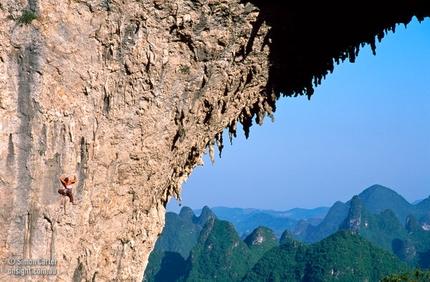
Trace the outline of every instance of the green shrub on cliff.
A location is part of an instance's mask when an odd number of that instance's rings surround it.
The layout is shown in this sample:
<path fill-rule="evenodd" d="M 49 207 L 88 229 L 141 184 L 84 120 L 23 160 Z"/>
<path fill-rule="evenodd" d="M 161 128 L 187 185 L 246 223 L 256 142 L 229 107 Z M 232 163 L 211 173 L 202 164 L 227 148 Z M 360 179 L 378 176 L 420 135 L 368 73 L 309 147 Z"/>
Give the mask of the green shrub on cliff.
<path fill-rule="evenodd" d="M 19 24 L 20 23 L 28 24 L 32 22 L 32 20 L 36 19 L 37 17 L 34 13 L 26 10 L 27 11 L 24 11 L 22 15 L 18 20 Z"/>
<path fill-rule="evenodd" d="M 382 279 L 381 282 L 409 282 L 407 281 L 414 282 L 429 282 L 430 280 L 430 270 L 424 271 L 420 270 L 422 269 L 417 268 L 415 270 L 398 274 L 392 274 Z"/>

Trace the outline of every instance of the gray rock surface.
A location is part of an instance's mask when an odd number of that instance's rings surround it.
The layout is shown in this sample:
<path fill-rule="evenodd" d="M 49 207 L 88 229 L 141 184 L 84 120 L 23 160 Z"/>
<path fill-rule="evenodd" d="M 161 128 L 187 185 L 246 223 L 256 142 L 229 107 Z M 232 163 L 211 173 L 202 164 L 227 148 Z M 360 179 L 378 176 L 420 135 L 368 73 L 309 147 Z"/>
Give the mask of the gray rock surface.
<path fill-rule="evenodd" d="M 271 115 L 272 109 L 260 95 L 267 80 L 267 47 L 263 42 L 267 27 L 263 24 L 245 53 L 258 11 L 254 6 L 233 1 L 103 1 L 99 0 L 41 1 L 4 0 L 0 8 L 0 200 L 2 210 L 0 218 L 0 281 L 141 281 L 148 257 L 164 225 L 165 206 L 171 196 L 180 198 L 181 186 L 195 166 L 202 163 L 201 158 L 209 145 L 212 158 L 216 144 L 222 148 L 221 132 L 228 126 L 231 135 L 235 134 L 236 122 L 251 114 L 252 105 L 259 105 L 261 118 L 267 112 Z M 11 275 L 10 259 L 54 259 L 57 275 Z M 66 175 L 79 178 L 72 189 L 78 205 L 72 205 L 56 191 L 62 187 L 59 178 Z M 36 17 L 32 20 L 23 17 L 25 11 Z"/>

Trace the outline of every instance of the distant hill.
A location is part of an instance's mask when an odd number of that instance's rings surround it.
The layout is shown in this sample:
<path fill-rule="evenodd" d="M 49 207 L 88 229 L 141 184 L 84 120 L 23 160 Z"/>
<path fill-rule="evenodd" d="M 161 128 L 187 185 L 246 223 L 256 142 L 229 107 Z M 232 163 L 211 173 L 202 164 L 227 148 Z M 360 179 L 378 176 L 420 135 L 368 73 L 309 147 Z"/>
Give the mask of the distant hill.
<path fill-rule="evenodd" d="M 319 219 L 323 219 L 330 207 L 320 207 L 312 209 L 295 208 L 285 211 L 265 210 L 250 208 L 240 208 L 218 207 L 213 207 L 211 209 L 217 217 L 217 218 L 231 222 L 235 222 L 244 220 L 256 214 L 262 213 L 271 215 L 275 217 L 291 218 L 296 220 L 303 219 L 309 219 L 314 218 Z M 195 214 L 199 214 L 201 210 L 194 210 Z"/>
<path fill-rule="evenodd" d="M 185 263 L 185 260 L 179 253 L 160 250 L 155 248 L 151 253 L 149 257 L 148 264 L 145 270 L 143 282 L 171 282 L 182 281 L 184 275 L 187 274 Z"/>
<path fill-rule="evenodd" d="M 424 268 L 430 268 L 428 255 L 430 248 L 430 231 L 424 229 L 428 221 L 428 216 L 423 216 L 419 222 L 414 214 L 409 214 L 405 220 L 405 226 L 402 225 L 398 218 L 399 214 L 405 214 L 405 212 L 398 207 L 403 207 L 407 212 L 417 214 L 417 207 L 404 202 L 401 197 L 386 189 L 373 189 L 368 189 L 358 196 L 355 196 L 345 204 L 338 202 L 331 208 L 323 222 L 317 226 L 306 225 L 305 223 L 297 226 L 294 234 L 296 239 L 306 242 L 315 242 L 338 230 L 345 229 L 358 232 L 367 240 L 395 254 L 403 261 L 407 263 L 411 266 L 420 265 Z M 397 216 L 392 209 L 384 209 L 377 207 L 377 201 L 385 194 L 394 204 L 390 206 L 397 211 Z M 381 204 L 390 207 L 388 203 L 381 200 Z M 368 207 L 369 206 L 378 213 L 371 212 Z M 374 194 L 367 192 L 376 192 Z M 344 211 L 348 208 L 347 212 Z"/>
<path fill-rule="evenodd" d="M 282 235 L 284 244 L 279 245 L 272 231 L 265 227 L 256 228 L 243 242 L 231 223 L 213 218 L 208 220 L 201 233 L 197 243 L 192 250 L 186 261 L 178 254 L 169 252 L 157 251 L 150 258 L 144 281 L 155 282 L 159 281 L 170 282 L 195 281 L 335 281 L 377 281 L 390 274 L 408 271 L 408 266 L 392 254 L 363 239 L 357 232 L 342 230 L 319 242 L 309 246 L 293 239 L 289 230 Z"/>
<path fill-rule="evenodd" d="M 426 213 L 430 211 L 430 198 L 424 199 L 416 205 L 411 204 L 405 199 L 393 190 L 383 186 L 379 185 L 373 185 L 362 192 L 358 195 L 363 203 L 366 207 L 371 213 L 378 214 L 387 209 L 391 209 L 399 220 L 403 226 L 406 224 L 406 219 L 409 215 L 413 215 L 419 218 L 423 217 Z"/>
<path fill-rule="evenodd" d="M 396 238 L 401 239 L 406 238 L 408 234 L 407 230 L 402 225 L 392 210 L 390 209 L 385 210 L 378 214 L 374 214 L 369 211 L 358 196 L 354 196 L 350 202 L 350 206 L 348 214 L 344 221 L 339 225 L 339 229 L 346 229 L 358 232 L 365 238 L 381 247 L 394 253 L 393 245 L 392 243 Z"/>
<path fill-rule="evenodd" d="M 321 244 L 336 234 L 350 234 L 350 235 L 335 235 L 342 237 L 360 234 L 360 238 L 364 239 L 395 255 L 410 266 L 420 265 L 424 269 L 430 268 L 430 198 L 424 199 L 416 204 L 411 204 L 391 189 L 378 185 L 373 185 L 345 203 L 337 202 L 330 208 L 304 209 L 295 209 L 288 211 L 279 211 L 217 207 L 215 212 L 207 207 L 196 211 L 197 216 L 189 207 L 183 207 L 179 215 L 172 213 L 166 213 L 166 225 L 151 254 L 145 276 L 150 281 L 240 281 L 242 275 L 247 275 L 247 281 L 254 281 L 251 268 L 255 267 L 271 252 L 280 248 L 285 252 L 290 252 L 295 259 L 288 258 L 278 264 L 295 269 L 294 275 L 302 275 L 304 281 L 313 281 L 326 270 L 314 262 L 329 267 L 335 262 L 336 268 L 331 269 L 330 276 L 321 279 L 329 281 L 333 280 L 349 281 L 348 271 L 339 270 L 343 265 L 336 262 L 340 257 L 315 247 Z M 377 264 L 372 271 L 357 277 L 376 277 L 386 270 L 386 266 Z M 268 278 L 257 277 L 263 281 L 283 281 L 284 275 L 273 269 Z M 367 258 L 369 246 L 358 256 L 365 256 L 365 268 L 375 262 Z M 304 269 L 301 261 L 303 254 L 312 258 L 313 262 L 307 262 Z M 219 217 L 231 219 L 235 224 L 220 219 Z M 351 258 L 346 258 L 347 263 L 357 263 Z M 391 257 L 384 257 L 384 263 L 391 261 Z M 322 254 L 323 259 L 316 254 L 315 249 Z M 392 271 L 398 273 L 404 271 L 400 268 Z M 320 269 L 320 274 L 312 273 L 316 269 Z M 349 248 L 340 243 L 339 248 Z M 336 251 L 336 246 L 331 247 Z"/>
<path fill-rule="evenodd" d="M 415 205 L 419 203 L 425 199 L 419 199 L 414 201 L 410 204 L 412 204 Z"/>
<path fill-rule="evenodd" d="M 248 247 L 251 252 L 253 257 L 254 257 L 253 262 L 257 261 L 259 259 L 269 250 L 274 247 L 279 245 L 276 237 L 273 231 L 267 227 L 263 226 L 259 226 L 249 235 L 244 239 L 244 242 Z"/>
<path fill-rule="evenodd" d="M 202 229 L 208 219 L 215 217 L 214 213 L 207 207 L 204 207 L 199 217 L 196 216 L 190 207 L 183 207 L 178 216 L 178 214 L 171 212 L 166 212 L 166 223 L 161 235 L 156 243 L 154 249 L 158 250 L 178 253 L 185 259 L 188 257 L 189 253 L 196 243 Z"/>
<path fill-rule="evenodd" d="M 292 240 L 287 243 L 271 249 L 253 266 L 252 270 L 247 273 L 242 281 L 357 281 L 378 281 L 382 278 L 392 273 L 407 271 L 408 267 L 395 256 L 388 252 L 367 241 L 357 233 L 352 231 L 343 230 L 337 232 L 321 241 L 312 245 L 308 245 Z"/>
<path fill-rule="evenodd" d="M 231 223 L 212 217 L 210 217 L 201 231 L 197 242 L 186 260 L 178 253 L 159 250 L 155 250 L 151 253 L 145 275 L 144 281 L 152 282 L 197 281 L 240 281 L 245 274 L 268 250 L 279 245 L 272 230 L 266 227 L 258 227 L 244 240 L 241 239 Z"/>
<path fill-rule="evenodd" d="M 430 197 L 421 201 L 417 204 L 413 205 L 408 202 L 401 196 L 394 191 L 386 187 L 379 185 L 372 185 L 357 196 L 370 213 L 374 214 L 378 214 L 388 209 L 392 210 L 396 218 L 398 219 L 402 226 L 405 226 L 408 216 L 412 215 L 421 220 L 426 217 L 430 210 Z M 318 225 L 314 225 L 305 220 L 299 221 L 296 225 L 293 232 L 295 238 L 300 241 L 307 243 L 311 243 L 316 242 L 332 234 L 338 230 L 340 225 L 348 215 L 351 202 L 351 200 L 345 203 L 337 202 L 331 207 L 326 216 Z"/>
<path fill-rule="evenodd" d="M 191 252 L 189 257 L 186 262 L 186 268 L 190 270 L 185 276 L 185 281 L 241 281 L 243 276 L 266 251 L 278 244 L 274 236 L 273 232 L 264 228 L 257 231 L 250 235 L 251 237 L 242 241 L 231 223 L 214 218 L 209 220 L 202 231 L 197 243 Z"/>
<path fill-rule="evenodd" d="M 287 229 L 293 230 L 293 229 L 297 222 L 298 221 L 290 218 L 277 217 L 270 214 L 264 213 L 257 213 L 244 220 L 237 222 L 233 223 L 240 236 L 244 238 L 252 232 L 256 227 L 256 226 L 260 226 L 264 225 L 273 230 L 274 234 L 275 234 L 276 238 L 280 238 L 281 234 Z"/>
<path fill-rule="evenodd" d="M 349 206 L 349 202 L 345 203 L 338 201 L 331 207 L 322 222 L 317 225 L 310 224 L 307 220 L 300 220 L 296 225 L 293 232 L 294 237 L 298 240 L 307 243 L 311 243 L 319 241 L 335 232 L 339 229 L 339 226 L 348 214 Z"/>
<path fill-rule="evenodd" d="M 313 209 L 306 209 L 296 208 L 286 211 L 263 210 L 250 208 L 239 208 L 215 207 L 211 209 L 218 219 L 229 221 L 234 225 L 236 230 L 241 237 L 244 238 L 252 232 L 258 226 L 263 225 L 273 230 L 278 240 L 285 229 L 293 230 L 299 219 L 304 219 L 313 224 L 317 224 L 320 223 L 327 213 L 329 209 L 328 207 L 320 207 Z M 195 214 L 199 214 L 201 210 L 194 210 Z"/>

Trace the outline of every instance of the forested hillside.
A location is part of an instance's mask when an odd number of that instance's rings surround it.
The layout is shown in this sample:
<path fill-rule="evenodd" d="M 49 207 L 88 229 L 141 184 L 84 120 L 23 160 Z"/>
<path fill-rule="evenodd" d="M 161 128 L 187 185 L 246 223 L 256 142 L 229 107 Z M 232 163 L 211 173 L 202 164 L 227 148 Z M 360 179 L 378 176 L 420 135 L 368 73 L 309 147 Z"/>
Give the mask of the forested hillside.
<path fill-rule="evenodd" d="M 294 241 L 281 245 L 272 249 L 263 256 L 246 275 L 242 281 L 252 282 L 253 281 L 378 281 L 387 275 L 394 272 L 405 271 L 409 268 L 394 255 L 386 251 L 367 241 L 357 233 L 352 231 L 342 230 L 317 243 L 310 245 Z"/>
<path fill-rule="evenodd" d="M 288 231 L 283 237 L 284 244 L 278 244 L 272 231 L 264 227 L 258 228 L 243 241 L 239 237 L 231 223 L 214 218 L 209 220 L 203 229 L 197 242 L 186 261 L 178 254 L 167 252 L 156 252 L 152 255 L 147 269 L 145 273 L 145 281 L 306 281 L 378 281 L 390 274 L 404 272 L 409 270 L 408 266 L 391 253 L 378 247 L 362 238 L 357 232 L 345 230 L 339 231 L 318 243 L 308 245 L 297 241 L 288 236 Z"/>
<path fill-rule="evenodd" d="M 209 207 L 204 207 L 198 217 L 189 207 L 184 207 L 179 214 L 167 213 L 165 227 L 150 258 L 145 274 L 145 281 L 330 281 L 375 281 L 410 275 L 413 267 L 418 266 L 424 269 L 430 269 L 430 198 L 425 199 L 414 205 L 409 203 L 392 190 L 375 184 L 345 203 L 337 202 L 329 209 L 324 218 L 315 224 L 315 215 L 325 213 L 326 208 L 309 210 L 297 209 L 292 212 L 262 211 L 254 209 L 242 209 L 216 208 L 223 217 L 229 217 L 236 221 L 235 225 L 227 221 L 218 219 L 216 214 Z M 276 225 L 278 229 L 277 234 L 270 228 L 263 226 L 264 222 L 273 223 L 274 219 L 291 216 L 297 221 L 293 229 L 286 220 L 276 221 L 287 225 L 280 236 L 279 232 L 280 225 Z M 254 229 L 249 235 L 241 237 L 237 230 L 241 222 Z M 299 214 L 306 216 L 301 220 L 297 219 Z"/>

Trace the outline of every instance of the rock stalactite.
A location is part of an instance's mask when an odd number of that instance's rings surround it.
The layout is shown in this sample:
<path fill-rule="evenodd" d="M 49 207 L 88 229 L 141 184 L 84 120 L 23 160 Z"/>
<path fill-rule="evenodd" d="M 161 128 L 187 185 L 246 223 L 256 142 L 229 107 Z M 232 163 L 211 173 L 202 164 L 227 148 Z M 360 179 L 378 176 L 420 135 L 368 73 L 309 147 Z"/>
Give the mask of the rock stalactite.
<path fill-rule="evenodd" d="M 343 25 L 332 18 L 328 20 L 322 17 L 320 7 L 289 7 L 271 2 L 224 0 L 133 1 L 77 0 L 58 2 L 43 0 L 5 0 L 0 3 L 0 202 L 2 209 L 0 216 L 0 280 L 61 281 L 141 281 L 148 257 L 164 225 L 165 206 L 171 197 L 180 198 L 181 186 L 208 148 L 212 159 L 215 145 L 222 151 L 222 133 L 227 127 L 230 139 L 236 135 L 237 123 L 241 123 L 247 137 L 254 118 L 261 125 L 266 114 L 272 119 L 276 101 L 280 95 L 312 94 L 314 86 L 331 70 L 336 60 L 354 59 L 360 44 L 374 42 L 375 36 L 393 28 L 397 22 L 407 23 L 414 14 L 421 19 L 430 14 L 426 1 L 410 1 L 407 5 L 411 9 L 395 8 L 402 12 L 375 17 L 380 20 L 348 35 L 348 30 L 364 24 L 353 20 Z M 57 275 L 13 275 L 11 271 L 22 267 L 15 264 L 18 259 L 27 260 L 42 259 L 55 261 L 55 265 L 36 267 L 55 268 Z M 72 205 L 56 191 L 61 187 L 59 177 L 76 175 L 78 180 L 73 189 L 77 205 Z M 318 33 L 328 38 L 328 43 L 319 42 L 324 38 L 317 37 L 319 45 L 312 41 Z M 345 29 L 345 37 L 338 32 Z M 328 37 L 336 32 L 338 37 Z M 332 12 L 325 16 L 334 17 Z"/>

